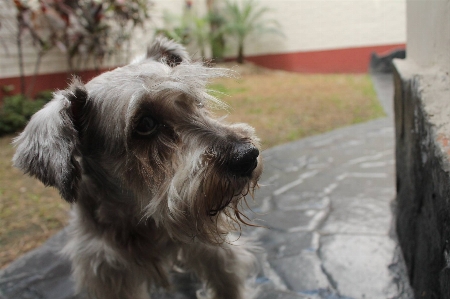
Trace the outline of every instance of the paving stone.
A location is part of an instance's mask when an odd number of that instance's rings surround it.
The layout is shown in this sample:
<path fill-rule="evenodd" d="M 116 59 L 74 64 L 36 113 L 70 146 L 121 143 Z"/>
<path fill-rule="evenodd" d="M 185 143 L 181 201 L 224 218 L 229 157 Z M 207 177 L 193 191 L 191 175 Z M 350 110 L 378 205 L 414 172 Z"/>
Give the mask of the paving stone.
<path fill-rule="evenodd" d="M 286 174 L 278 175 L 275 181 L 268 183 L 263 180 L 260 185 L 266 186 L 270 186 L 271 194 L 276 194 L 274 195 L 280 194 L 292 188 L 301 184 L 305 184 L 310 181 L 314 180 L 319 171 L 315 170 L 304 170 L 299 172 Z"/>
<path fill-rule="evenodd" d="M 393 99 L 394 95 L 393 80 L 393 73 L 389 73 L 385 74 L 377 72 L 379 73 L 372 73 L 372 81 L 379 100 L 383 107 L 389 118 L 389 119 L 393 119 Z"/>
<path fill-rule="evenodd" d="M 330 285 L 326 276 L 321 267 L 321 261 L 315 252 L 311 251 L 302 251 L 299 255 L 271 260 L 269 261 L 273 268 L 280 276 L 289 288 L 291 290 L 295 292 L 303 292 L 304 294 L 320 292 L 318 290 L 330 290 L 332 286 Z"/>
<path fill-rule="evenodd" d="M 382 201 L 391 202 L 395 195 L 395 191 L 393 179 L 394 176 L 387 173 L 380 172 L 382 173 L 367 173 L 364 177 L 362 173 L 345 173 L 346 177 L 337 182 L 338 184 L 333 192 L 333 195 L 343 197 L 354 197 L 362 194 L 367 197 L 377 198 Z M 383 176 L 387 174 L 387 178 Z"/>
<path fill-rule="evenodd" d="M 321 245 L 319 253 L 323 263 L 323 268 L 339 291 L 340 295 L 347 296 L 351 298 L 392 298 L 397 292 L 395 284 L 393 282 L 393 277 L 389 270 L 389 266 L 393 260 L 393 253 L 396 245 L 394 241 L 387 236 L 334 235 L 321 238 Z"/>
<path fill-rule="evenodd" d="M 273 201 L 277 209 L 284 211 L 299 210 L 316 210 L 325 209 L 329 203 L 329 199 L 322 195 L 316 192 L 307 191 L 303 191 L 303 185 L 287 192 L 273 197 Z"/>
<path fill-rule="evenodd" d="M 349 198 L 350 197 L 333 196 L 331 200 L 333 203 L 333 207 L 328 217 L 319 231 L 323 234 L 335 234 L 339 233 L 354 234 L 375 234 L 387 236 L 392 224 L 392 215 L 386 212 L 390 210 L 390 204 L 388 201 L 384 201 L 372 198 L 368 198 L 361 194 L 362 195 Z"/>
<path fill-rule="evenodd" d="M 265 230 L 259 237 L 259 241 L 263 244 L 265 250 L 268 255 L 269 259 L 286 257 L 300 254 L 303 251 L 310 251 L 314 250 L 313 237 L 313 233 L 309 232 L 289 233 L 283 233 L 277 232 L 270 230 Z"/>
<path fill-rule="evenodd" d="M 320 211 L 314 210 L 304 210 L 302 211 L 292 210 L 290 211 L 273 211 L 265 215 L 262 215 L 255 220 L 256 224 L 261 225 L 269 229 L 285 232 L 290 232 L 311 231 L 314 227 L 312 226 L 316 220 L 320 215 Z"/>
<path fill-rule="evenodd" d="M 316 193 L 320 196 L 326 196 L 330 194 L 334 190 L 335 186 L 334 185 L 338 182 L 338 178 L 342 175 L 342 169 L 335 169 L 339 167 L 331 167 L 325 171 L 319 173 L 311 180 L 309 180 L 305 183 L 288 191 L 291 193 L 296 193 L 310 192 Z"/>
<path fill-rule="evenodd" d="M 263 292 L 259 299 L 308 299 L 313 298 L 306 295 L 303 295 L 290 292 L 285 292 L 269 290 L 270 291 Z"/>
<path fill-rule="evenodd" d="M 69 261 L 62 257 L 59 253 L 66 241 L 67 237 L 64 230 L 47 241 L 42 247 L 27 254 L 14 262 L 7 268 L 0 272 L 0 296 L 13 299 L 40 299 L 44 298 L 59 299 L 70 299 L 75 298 L 75 294 L 72 281 L 70 279 L 70 274 L 71 270 Z"/>

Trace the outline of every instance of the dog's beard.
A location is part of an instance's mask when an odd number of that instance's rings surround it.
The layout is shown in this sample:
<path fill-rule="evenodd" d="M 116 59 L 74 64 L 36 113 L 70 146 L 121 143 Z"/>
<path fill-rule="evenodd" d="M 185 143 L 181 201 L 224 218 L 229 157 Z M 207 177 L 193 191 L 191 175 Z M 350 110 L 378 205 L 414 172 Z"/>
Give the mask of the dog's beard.
<path fill-rule="evenodd" d="M 182 242 L 190 242 L 197 240 L 204 243 L 215 244 L 220 244 L 227 241 L 227 236 L 230 231 L 240 231 L 242 224 L 251 225 L 250 221 L 242 211 L 247 206 L 247 199 L 253 196 L 254 190 L 257 186 L 257 178 L 244 177 L 232 175 L 218 165 L 199 155 L 199 162 L 193 163 L 189 166 L 181 167 L 176 167 L 174 173 L 166 173 L 170 179 L 166 178 L 165 182 L 155 190 L 151 199 L 145 210 L 146 217 L 155 221 L 157 225 L 167 230 L 171 237 Z"/>
<path fill-rule="evenodd" d="M 207 236 L 208 241 L 212 241 L 215 243 L 220 243 L 224 241 L 225 234 L 232 230 L 240 230 L 240 224 L 250 225 L 248 219 L 242 211 L 246 205 L 246 197 L 253 196 L 253 191 L 256 186 L 256 182 L 244 177 L 238 177 L 227 174 L 222 175 L 220 171 L 208 170 L 205 175 L 202 186 L 199 190 L 190 208 L 192 213 L 199 212 L 196 220 L 203 226 L 202 230 Z"/>

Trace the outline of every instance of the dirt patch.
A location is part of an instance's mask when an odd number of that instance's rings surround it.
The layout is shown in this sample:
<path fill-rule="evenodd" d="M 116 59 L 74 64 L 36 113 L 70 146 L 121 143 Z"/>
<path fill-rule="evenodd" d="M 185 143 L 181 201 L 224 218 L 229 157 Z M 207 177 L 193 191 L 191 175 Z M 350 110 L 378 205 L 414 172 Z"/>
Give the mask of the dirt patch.
<path fill-rule="evenodd" d="M 4 267 L 17 257 L 38 246 L 67 223 L 69 205 L 60 199 L 58 192 L 52 188 L 47 188 L 39 181 L 21 173 L 22 172 L 12 166 L 11 161 L 14 152 L 14 148 L 11 144 L 12 136 L 0 138 L 0 267 Z"/>

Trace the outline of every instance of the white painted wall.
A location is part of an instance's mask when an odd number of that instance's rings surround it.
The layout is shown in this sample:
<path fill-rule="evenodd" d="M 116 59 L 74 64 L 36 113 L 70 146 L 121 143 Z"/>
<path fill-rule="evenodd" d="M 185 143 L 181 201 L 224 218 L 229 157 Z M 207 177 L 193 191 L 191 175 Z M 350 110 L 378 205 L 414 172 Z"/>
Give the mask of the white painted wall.
<path fill-rule="evenodd" d="M 419 66 L 427 68 L 435 66 L 441 68 L 443 71 L 450 72 L 450 0 L 434 0 L 430 1 L 420 0 L 408 0 L 407 7 L 407 60 L 413 62 Z"/>
<path fill-rule="evenodd" d="M 246 47 L 246 55 L 250 55 L 297 52 L 382 45 L 405 43 L 406 39 L 406 0 L 256 0 L 262 5 L 269 7 L 271 11 L 268 17 L 276 19 L 280 23 L 285 36 L 267 35 L 258 38 L 252 37 Z M 15 40 L 14 18 L 15 12 L 10 0 L 0 0 L 0 19 L 2 23 L 0 30 L 0 78 L 18 76 L 19 72 L 18 67 Z M 175 14 L 181 12 L 184 6 L 185 0 L 154 0 L 155 5 L 151 14 L 153 18 L 143 29 L 137 32 L 132 47 L 132 56 L 144 53 L 147 44 L 152 40 L 154 27 L 162 25 L 163 10 L 167 10 Z M 41 68 L 41 73 L 65 72 L 66 68 L 64 57 L 57 49 L 45 56 Z M 28 40 L 28 45 L 25 49 L 25 68 L 26 74 L 33 74 L 35 55 L 34 50 Z M 194 0 L 194 10 L 205 11 L 205 0 Z M 118 65 L 123 63 L 123 59 L 112 59 L 107 65 Z M 231 44 L 227 52 L 229 56 L 235 56 L 236 50 Z"/>
<path fill-rule="evenodd" d="M 278 38 L 275 43 L 272 36 L 266 36 L 262 39 L 249 45 L 247 53 L 254 54 L 297 52 L 368 46 L 405 43 L 406 37 L 406 0 L 280 0 L 276 1 L 270 0 L 260 0 L 261 4 L 271 8 L 273 17 L 279 21 L 286 37 Z"/>

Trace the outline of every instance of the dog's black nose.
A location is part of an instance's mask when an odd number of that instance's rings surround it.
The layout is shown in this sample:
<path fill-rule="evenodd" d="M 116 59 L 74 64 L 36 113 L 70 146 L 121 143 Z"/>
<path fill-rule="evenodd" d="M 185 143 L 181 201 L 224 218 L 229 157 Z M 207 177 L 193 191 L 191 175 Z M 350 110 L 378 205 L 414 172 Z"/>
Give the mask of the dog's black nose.
<path fill-rule="evenodd" d="M 235 146 L 233 151 L 231 155 L 231 158 L 228 164 L 229 170 L 233 173 L 237 175 L 244 176 L 250 176 L 252 172 L 257 166 L 258 162 L 257 163 L 257 158 L 259 155 L 259 151 L 256 147 L 251 144 L 245 143 L 247 144 L 239 144 Z"/>

